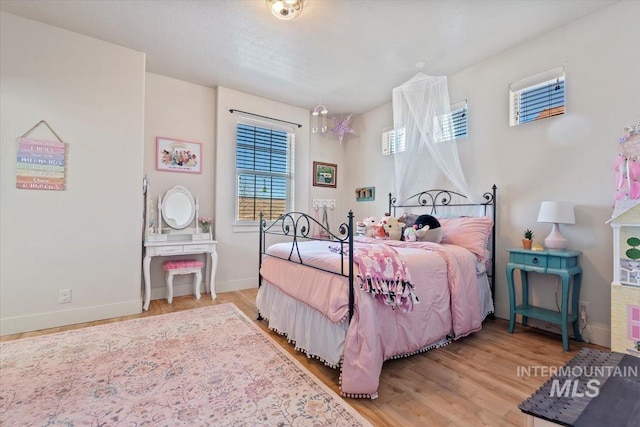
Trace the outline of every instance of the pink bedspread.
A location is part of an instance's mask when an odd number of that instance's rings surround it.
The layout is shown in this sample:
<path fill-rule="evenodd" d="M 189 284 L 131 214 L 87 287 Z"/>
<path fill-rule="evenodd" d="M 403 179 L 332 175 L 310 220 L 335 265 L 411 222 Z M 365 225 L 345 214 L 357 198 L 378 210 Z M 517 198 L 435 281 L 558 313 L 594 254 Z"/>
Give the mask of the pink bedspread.
<path fill-rule="evenodd" d="M 355 282 L 355 306 L 352 320 L 347 331 L 341 376 L 341 390 L 344 395 L 355 397 L 376 397 L 383 362 L 393 357 L 412 354 L 431 346 L 449 334 L 454 334 L 457 339 L 480 329 L 482 322 L 475 265 L 475 255 L 461 247 L 423 242 L 408 242 L 384 241 L 393 246 L 404 260 L 410 273 L 420 304 L 416 304 L 411 312 L 406 313 L 380 303 L 370 294 L 359 289 Z M 302 267 L 268 256 L 263 261 L 261 272 L 264 279 L 292 297 L 316 309 L 334 323 L 346 321 L 348 310 L 348 282 L 345 277 Z M 333 271 L 340 271 L 340 256 L 329 249 L 330 242 L 310 241 L 299 244 L 303 263 Z M 287 258 L 291 247 L 288 242 L 271 246 L 267 252 Z M 360 241 L 371 242 L 368 238 L 359 238 Z"/>

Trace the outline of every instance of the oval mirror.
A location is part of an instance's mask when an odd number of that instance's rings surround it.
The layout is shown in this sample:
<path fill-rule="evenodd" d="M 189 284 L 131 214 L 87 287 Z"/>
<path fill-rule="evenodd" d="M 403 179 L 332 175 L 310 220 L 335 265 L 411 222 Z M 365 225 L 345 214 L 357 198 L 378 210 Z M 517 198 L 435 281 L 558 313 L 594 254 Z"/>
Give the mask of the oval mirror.
<path fill-rule="evenodd" d="M 181 186 L 176 186 L 166 192 L 162 205 L 162 215 L 164 220 L 171 228 L 178 229 L 183 229 L 190 225 L 195 216 L 195 203 L 191 193 L 185 188 Z"/>

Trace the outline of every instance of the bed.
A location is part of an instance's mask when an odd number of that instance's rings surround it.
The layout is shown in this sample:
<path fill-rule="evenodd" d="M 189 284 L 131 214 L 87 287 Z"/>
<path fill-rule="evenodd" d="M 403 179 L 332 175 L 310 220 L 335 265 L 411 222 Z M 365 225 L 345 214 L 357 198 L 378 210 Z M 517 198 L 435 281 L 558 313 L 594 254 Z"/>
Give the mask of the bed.
<path fill-rule="evenodd" d="M 384 361 L 408 356 L 446 345 L 481 329 L 482 323 L 493 311 L 495 256 L 496 185 L 477 203 L 473 203 L 460 193 L 446 190 L 425 190 L 400 203 L 389 194 L 389 213 L 394 216 L 402 215 L 405 222 L 422 213 L 428 213 L 439 218 L 443 231 L 442 243 L 379 240 L 355 235 L 353 212 L 349 212 L 346 220 L 334 234 L 304 212 L 288 212 L 272 222 L 260 218 L 259 257 L 259 288 L 256 301 L 260 319 L 267 319 L 270 329 L 286 336 L 296 349 L 340 371 L 340 391 L 343 396 L 357 398 L 377 398 L 379 379 Z M 478 216 L 451 217 L 450 212 L 471 207 L 480 208 Z"/>

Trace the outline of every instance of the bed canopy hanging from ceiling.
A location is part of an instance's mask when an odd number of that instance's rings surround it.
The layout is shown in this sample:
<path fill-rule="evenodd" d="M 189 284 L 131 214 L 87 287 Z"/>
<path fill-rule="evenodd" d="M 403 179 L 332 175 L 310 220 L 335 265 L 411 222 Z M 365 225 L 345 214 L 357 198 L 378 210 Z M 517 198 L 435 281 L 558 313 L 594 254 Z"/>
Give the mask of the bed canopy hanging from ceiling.
<path fill-rule="evenodd" d="M 395 196 L 400 202 L 426 188 L 452 188 L 468 197 L 474 204 L 479 201 L 471 194 L 460 163 L 456 141 L 452 131 L 453 124 L 446 76 L 429 76 L 419 72 L 407 82 L 393 89 L 393 104 L 394 130 L 404 129 L 406 141 L 406 150 L 394 154 Z"/>

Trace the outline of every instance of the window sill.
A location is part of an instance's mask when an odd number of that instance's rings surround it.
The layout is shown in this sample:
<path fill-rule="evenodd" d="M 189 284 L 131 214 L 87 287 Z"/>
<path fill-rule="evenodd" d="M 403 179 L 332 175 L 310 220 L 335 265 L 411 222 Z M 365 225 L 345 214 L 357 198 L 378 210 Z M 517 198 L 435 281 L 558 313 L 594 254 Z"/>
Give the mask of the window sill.
<path fill-rule="evenodd" d="M 232 228 L 232 232 L 237 233 L 247 233 L 252 232 L 250 233 L 258 232 L 259 230 L 259 222 L 250 222 L 252 223 L 247 223 L 245 224 L 241 223 L 237 223 L 233 224 Z"/>

